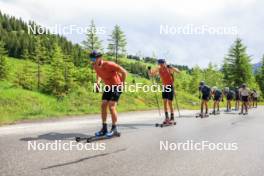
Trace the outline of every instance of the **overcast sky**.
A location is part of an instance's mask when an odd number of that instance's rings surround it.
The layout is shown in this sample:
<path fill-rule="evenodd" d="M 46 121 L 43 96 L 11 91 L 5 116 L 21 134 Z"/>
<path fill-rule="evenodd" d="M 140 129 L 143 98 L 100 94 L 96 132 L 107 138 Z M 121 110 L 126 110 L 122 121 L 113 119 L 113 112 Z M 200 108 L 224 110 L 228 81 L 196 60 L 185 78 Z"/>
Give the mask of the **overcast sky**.
<path fill-rule="evenodd" d="M 262 33 L 264 25 L 263 21 L 264 17 L 263 6 L 264 8 L 264 1 L 260 0 L 158 0 L 98 0 L 94 1 L 88 0 L 4 0 L 0 0 L 0 9 L 1 11 L 17 17 L 21 17 L 26 21 L 33 20 L 42 25 L 49 27 L 57 25 L 65 26 L 74 25 L 81 27 L 89 26 L 90 21 L 93 19 L 98 27 L 107 32 L 98 36 L 107 44 L 107 39 L 115 24 L 119 24 L 126 35 L 128 44 L 127 49 L 129 54 L 140 54 L 142 56 L 152 56 L 154 52 L 159 58 L 165 58 L 171 63 L 191 66 L 198 65 L 204 67 L 210 62 L 217 64 L 221 64 L 224 57 L 236 37 L 241 37 L 248 48 L 248 54 L 253 56 L 253 63 L 258 62 L 264 53 L 264 36 Z M 74 31 L 73 34 L 63 34 L 69 39 L 76 43 L 80 43 L 85 38 L 84 34 L 78 34 Z M 167 34 L 160 28 L 167 26 L 171 31 Z M 197 28 L 198 32 L 189 31 Z M 201 33 L 201 28 L 206 30 Z M 218 29 L 218 33 L 214 32 Z"/>

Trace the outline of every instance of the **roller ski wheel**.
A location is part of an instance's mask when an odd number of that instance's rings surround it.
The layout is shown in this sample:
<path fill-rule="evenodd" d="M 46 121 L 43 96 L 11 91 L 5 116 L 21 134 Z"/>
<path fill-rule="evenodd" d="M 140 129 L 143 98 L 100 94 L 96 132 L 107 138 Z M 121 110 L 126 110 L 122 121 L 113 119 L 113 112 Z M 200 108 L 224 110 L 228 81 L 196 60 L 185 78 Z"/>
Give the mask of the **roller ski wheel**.
<path fill-rule="evenodd" d="M 81 137 L 75 137 L 75 141 L 78 142 L 82 141 L 81 140 Z"/>

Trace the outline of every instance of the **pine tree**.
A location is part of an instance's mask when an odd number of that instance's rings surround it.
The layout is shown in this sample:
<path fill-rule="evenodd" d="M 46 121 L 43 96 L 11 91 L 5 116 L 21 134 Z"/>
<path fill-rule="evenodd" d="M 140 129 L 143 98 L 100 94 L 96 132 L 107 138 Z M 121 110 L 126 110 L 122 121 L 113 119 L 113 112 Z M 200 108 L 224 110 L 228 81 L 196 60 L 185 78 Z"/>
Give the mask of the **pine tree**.
<path fill-rule="evenodd" d="M 22 58 L 25 59 L 25 60 L 30 58 L 29 52 L 27 48 L 24 48 L 22 52 Z"/>
<path fill-rule="evenodd" d="M 231 68 L 229 67 L 232 65 L 229 65 L 225 57 L 224 62 L 222 69 L 222 73 L 224 74 L 223 80 L 225 85 L 232 85 L 232 80 L 231 78 L 232 76 L 230 72 L 231 72 Z"/>
<path fill-rule="evenodd" d="M 208 67 L 204 70 L 205 78 L 204 82 L 205 81 L 207 85 L 212 86 L 222 87 L 223 86 L 222 81 L 223 83 L 223 76 L 222 72 L 220 72 L 217 68 L 217 66 L 212 64 L 213 63 L 209 63 Z"/>
<path fill-rule="evenodd" d="M 262 60 L 262 64 L 260 70 L 259 69 L 256 75 L 256 80 L 259 86 L 263 96 L 264 98 L 264 56 L 263 54 Z"/>
<path fill-rule="evenodd" d="M 35 82 L 33 75 L 34 74 L 33 71 L 32 64 L 31 66 L 30 61 L 26 60 L 23 64 L 22 68 L 18 70 L 17 70 L 16 74 L 16 78 L 15 83 L 25 89 L 29 90 L 33 90 L 34 84 L 34 80 Z"/>
<path fill-rule="evenodd" d="M 0 80 L 4 79 L 5 78 L 6 78 L 8 70 L 7 67 L 6 56 L 5 58 L 6 51 L 4 47 L 4 41 L 3 43 L 0 39 Z"/>
<path fill-rule="evenodd" d="M 64 56 L 64 78 L 65 84 L 64 88 L 66 93 L 70 92 L 71 90 L 75 85 L 74 80 L 75 74 L 75 70 L 74 65 L 71 60 L 70 56 Z"/>
<path fill-rule="evenodd" d="M 92 50 L 97 50 L 101 51 L 102 50 L 101 41 L 98 37 L 96 33 L 97 31 L 96 32 L 96 27 L 93 20 L 92 20 L 88 30 L 87 31 L 86 36 L 86 40 L 82 42 L 84 46 L 85 49 L 89 52 L 94 51 Z"/>
<path fill-rule="evenodd" d="M 122 31 L 121 30 L 120 26 L 116 25 L 111 35 L 109 36 L 112 37 L 108 40 L 109 42 L 108 49 L 110 54 L 115 56 L 116 62 L 117 64 L 117 59 L 120 54 L 122 55 L 125 54 L 126 50 L 126 46 L 127 44 L 124 32 Z"/>
<path fill-rule="evenodd" d="M 41 44 L 41 40 L 38 38 L 34 39 L 36 40 L 35 44 L 34 57 L 33 55 L 34 60 L 37 64 L 37 71 L 36 75 L 37 79 L 37 89 L 40 90 L 41 84 L 42 71 L 41 68 L 44 62 L 46 57 L 45 54 L 46 54 L 44 48 Z"/>
<path fill-rule="evenodd" d="M 55 45 L 54 48 L 54 53 L 51 62 L 51 68 L 49 71 L 49 76 L 48 81 L 46 87 L 46 91 L 54 95 L 59 99 L 64 97 L 65 95 L 65 87 L 64 68 L 64 64 L 63 60 L 64 56 L 61 49 L 58 45 Z"/>
<path fill-rule="evenodd" d="M 193 70 L 191 74 L 192 77 L 191 81 L 189 85 L 189 89 L 190 89 L 189 91 L 193 94 L 197 93 L 199 84 L 202 80 L 204 80 L 202 73 L 202 70 L 198 67 L 200 66 L 195 66 L 193 69 Z"/>
<path fill-rule="evenodd" d="M 239 39 L 236 39 L 234 43 L 230 49 L 228 54 L 224 61 L 223 69 L 222 70 L 224 74 L 224 77 L 225 81 L 229 87 L 237 87 L 244 83 L 251 84 L 252 84 L 253 73 L 252 70 L 252 65 L 250 64 L 251 58 L 247 55 L 246 51 L 246 47 L 242 42 L 242 40 L 238 38 Z"/>

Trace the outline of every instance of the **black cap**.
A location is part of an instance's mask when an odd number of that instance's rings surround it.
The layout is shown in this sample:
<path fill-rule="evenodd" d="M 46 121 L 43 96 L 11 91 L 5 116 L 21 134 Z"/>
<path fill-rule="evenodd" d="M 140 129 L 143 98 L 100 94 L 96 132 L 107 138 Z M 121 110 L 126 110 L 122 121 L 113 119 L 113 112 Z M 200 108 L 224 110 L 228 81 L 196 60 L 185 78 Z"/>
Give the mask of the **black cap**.
<path fill-rule="evenodd" d="M 205 85 L 205 81 L 201 81 L 200 84 L 200 86 L 204 86 Z"/>
<path fill-rule="evenodd" d="M 159 59 L 157 60 L 158 64 L 165 64 L 166 63 L 165 59 Z"/>
<path fill-rule="evenodd" d="M 90 56 L 89 54 L 90 58 L 97 58 L 102 56 L 103 55 L 99 52 L 95 50 L 93 50 L 90 54 Z"/>

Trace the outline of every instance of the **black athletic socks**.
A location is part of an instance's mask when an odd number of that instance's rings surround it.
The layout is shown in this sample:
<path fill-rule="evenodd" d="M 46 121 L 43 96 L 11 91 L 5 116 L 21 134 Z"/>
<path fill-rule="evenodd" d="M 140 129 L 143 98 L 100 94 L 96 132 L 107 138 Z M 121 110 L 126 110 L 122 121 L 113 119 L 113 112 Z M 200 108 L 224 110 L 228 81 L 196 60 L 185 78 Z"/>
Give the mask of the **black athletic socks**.
<path fill-rule="evenodd" d="M 114 130 L 116 130 L 116 125 L 112 124 L 112 129 L 111 127 L 112 132 Z"/>
<path fill-rule="evenodd" d="M 103 131 L 107 131 L 107 124 L 105 123 L 102 124 L 102 129 Z"/>
<path fill-rule="evenodd" d="M 169 116 L 168 112 L 165 112 L 165 118 L 168 119 L 169 117 Z"/>
<path fill-rule="evenodd" d="M 174 120 L 174 113 L 171 113 L 171 120 Z"/>

